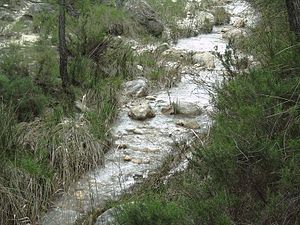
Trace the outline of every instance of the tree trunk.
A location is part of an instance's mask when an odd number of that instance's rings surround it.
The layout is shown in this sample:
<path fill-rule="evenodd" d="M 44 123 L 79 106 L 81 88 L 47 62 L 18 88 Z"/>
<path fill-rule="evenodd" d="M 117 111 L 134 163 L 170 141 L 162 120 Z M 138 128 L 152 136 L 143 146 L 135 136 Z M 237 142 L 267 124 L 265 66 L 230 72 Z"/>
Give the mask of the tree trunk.
<path fill-rule="evenodd" d="M 69 86 L 68 68 L 67 70 L 68 63 L 68 55 L 66 43 L 65 32 L 65 9 L 66 3 L 65 5 L 65 0 L 59 0 L 59 45 L 60 65 L 60 76 L 62 80 L 62 86 L 64 90 L 68 90 L 67 89 Z"/>
<path fill-rule="evenodd" d="M 290 26 L 291 31 L 295 33 L 296 37 L 298 42 L 300 42 L 300 0 L 286 0 L 286 3 L 288 14 Z"/>

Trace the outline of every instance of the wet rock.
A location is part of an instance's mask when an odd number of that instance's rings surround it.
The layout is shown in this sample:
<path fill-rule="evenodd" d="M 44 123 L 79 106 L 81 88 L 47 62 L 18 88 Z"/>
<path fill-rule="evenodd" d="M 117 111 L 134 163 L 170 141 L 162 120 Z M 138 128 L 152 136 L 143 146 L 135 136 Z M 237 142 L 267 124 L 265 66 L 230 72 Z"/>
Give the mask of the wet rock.
<path fill-rule="evenodd" d="M 183 119 L 178 121 L 177 120 L 176 125 L 184 127 L 190 129 L 199 129 L 200 127 L 199 122 L 198 124 L 197 120 L 193 119 Z"/>
<path fill-rule="evenodd" d="M 146 80 L 142 79 L 138 79 L 138 80 L 129 81 L 125 83 L 125 90 L 126 94 L 135 97 L 143 97 L 147 95 L 148 93 L 148 85 Z"/>
<path fill-rule="evenodd" d="M 144 101 L 146 102 L 142 102 L 137 105 L 131 107 L 129 113 L 128 111 L 128 116 L 132 118 L 132 119 L 139 120 L 144 120 L 155 117 L 155 113 L 151 106 L 150 106 L 148 102 Z"/>
<path fill-rule="evenodd" d="M 155 36 L 159 36 L 163 33 L 164 27 L 153 9 L 145 1 L 141 0 L 127 0 L 124 6 L 125 10 L 132 14 L 134 19 L 144 26 L 148 32 Z"/>
<path fill-rule="evenodd" d="M 204 52 L 202 53 L 198 53 L 194 54 L 192 58 L 194 63 L 200 65 L 198 66 L 205 67 L 207 69 L 214 69 L 215 67 L 215 58 L 213 54 L 208 52 Z"/>

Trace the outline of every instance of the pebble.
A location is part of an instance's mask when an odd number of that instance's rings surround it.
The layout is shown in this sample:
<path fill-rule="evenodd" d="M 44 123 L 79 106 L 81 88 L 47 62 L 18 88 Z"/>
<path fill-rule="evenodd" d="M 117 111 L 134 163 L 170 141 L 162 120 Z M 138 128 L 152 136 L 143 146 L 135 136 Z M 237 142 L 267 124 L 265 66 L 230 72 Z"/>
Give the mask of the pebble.
<path fill-rule="evenodd" d="M 128 156 L 130 155 L 125 155 L 124 157 L 124 161 L 127 162 L 132 161 L 132 157 Z"/>

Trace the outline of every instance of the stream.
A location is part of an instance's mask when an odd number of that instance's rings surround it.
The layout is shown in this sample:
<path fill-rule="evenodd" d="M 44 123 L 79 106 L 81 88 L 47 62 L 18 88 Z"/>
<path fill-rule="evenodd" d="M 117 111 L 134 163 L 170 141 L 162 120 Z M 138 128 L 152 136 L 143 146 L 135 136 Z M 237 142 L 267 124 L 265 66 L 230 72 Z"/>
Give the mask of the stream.
<path fill-rule="evenodd" d="M 111 149 L 105 155 L 104 164 L 86 174 L 70 187 L 69 191 L 63 195 L 43 217 L 41 224 L 46 225 L 70 225 L 75 224 L 76 220 L 94 208 L 104 206 L 109 200 L 116 200 L 136 184 L 141 182 L 156 170 L 160 168 L 167 157 L 173 154 L 177 154 L 173 144 L 192 141 L 195 136 L 207 132 L 212 123 L 210 115 L 213 109 L 211 102 L 211 93 L 205 85 L 209 84 L 213 85 L 222 80 L 223 67 L 218 60 L 214 59 L 215 68 L 211 69 L 194 66 L 184 66 L 180 69 L 181 79 L 177 84 L 168 89 L 164 89 L 154 92 L 150 92 L 147 97 L 129 99 L 123 103 L 119 110 L 118 117 L 111 130 L 114 142 Z M 215 45 L 220 53 L 224 53 L 227 41 L 223 36 L 224 29 L 237 29 L 230 25 L 214 27 L 212 33 L 199 35 L 195 37 L 180 39 L 177 44 L 172 46 L 168 51 L 201 52 L 210 52 L 215 51 Z M 249 21 L 253 21 L 251 8 L 243 1 L 234 1 L 224 7 L 231 13 L 233 18 L 245 18 Z M 149 104 L 155 113 L 155 117 L 147 119 L 143 121 L 135 120 L 128 116 L 128 112 L 134 106 L 142 103 Z M 169 107 L 173 102 L 186 109 L 195 111 L 184 114 L 174 115 L 162 113 L 163 109 Z M 185 124 L 193 123 L 190 127 Z"/>

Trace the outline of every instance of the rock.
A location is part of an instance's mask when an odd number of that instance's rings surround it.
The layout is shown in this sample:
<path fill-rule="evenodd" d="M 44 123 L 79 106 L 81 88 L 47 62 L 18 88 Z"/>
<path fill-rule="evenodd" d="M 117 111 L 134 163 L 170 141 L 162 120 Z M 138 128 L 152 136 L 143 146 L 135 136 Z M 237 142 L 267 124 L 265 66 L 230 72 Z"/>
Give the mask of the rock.
<path fill-rule="evenodd" d="M 125 83 L 125 90 L 126 94 L 135 97 L 143 97 L 147 95 L 148 93 L 148 85 L 146 80 L 142 79 L 138 79 L 138 80 L 129 81 Z"/>
<path fill-rule="evenodd" d="M 237 28 L 241 28 L 245 27 L 245 20 L 242 18 L 238 18 L 240 19 L 235 20 L 233 24 L 233 26 Z"/>
<path fill-rule="evenodd" d="M 208 52 L 204 52 L 202 53 L 198 53 L 194 54 L 192 58 L 194 63 L 200 65 L 198 66 L 204 67 L 208 69 L 214 69 L 215 67 L 215 62 L 214 58 L 215 58 L 213 54 Z"/>
<path fill-rule="evenodd" d="M 136 164 L 142 164 L 144 162 L 140 159 L 133 159 L 130 161 Z"/>
<path fill-rule="evenodd" d="M 155 117 L 155 113 L 153 109 L 151 107 L 148 102 L 142 102 L 130 108 L 130 111 L 128 113 L 129 117 L 136 120 L 146 120 L 146 119 Z"/>
<path fill-rule="evenodd" d="M 242 30 L 235 28 L 233 29 L 232 29 L 224 33 L 223 33 L 222 37 L 228 39 L 238 39 L 244 36 L 244 34 Z"/>
<path fill-rule="evenodd" d="M 125 155 L 123 159 L 125 162 L 129 162 L 132 161 L 132 157 L 128 155 Z"/>
<path fill-rule="evenodd" d="M 181 102 L 177 103 L 173 103 L 173 104 L 168 106 L 162 107 L 161 112 L 166 115 L 171 115 L 180 114 L 190 116 L 197 116 L 201 114 L 202 112 L 200 108 L 196 104 L 188 102 Z"/>
<path fill-rule="evenodd" d="M 198 105 L 194 104 L 195 103 L 185 102 L 178 102 L 180 103 L 176 103 L 175 108 L 176 114 L 180 114 L 190 116 L 197 116 L 201 114 L 202 112 Z"/>
<path fill-rule="evenodd" d="M 176 126 L 177 125 L 190 129 L 199 129 L 200 127 L 199 122 L 198 124 L 197 120 L 193 119 L 183 119 L 185 120 L 180 120 L 176 122 Z"/>
<path fill-rule="evenodd" d="M 143 26 L 145 27 L 148 32 L 155 36 L 161 36 L 162 33 L 164 29 L 164 27 L 153 9 L 145 1 L 141 0 L 128 0 L 124 5 L 125 10 L 132 14 L 134 19 L 138 22 Z"/>

